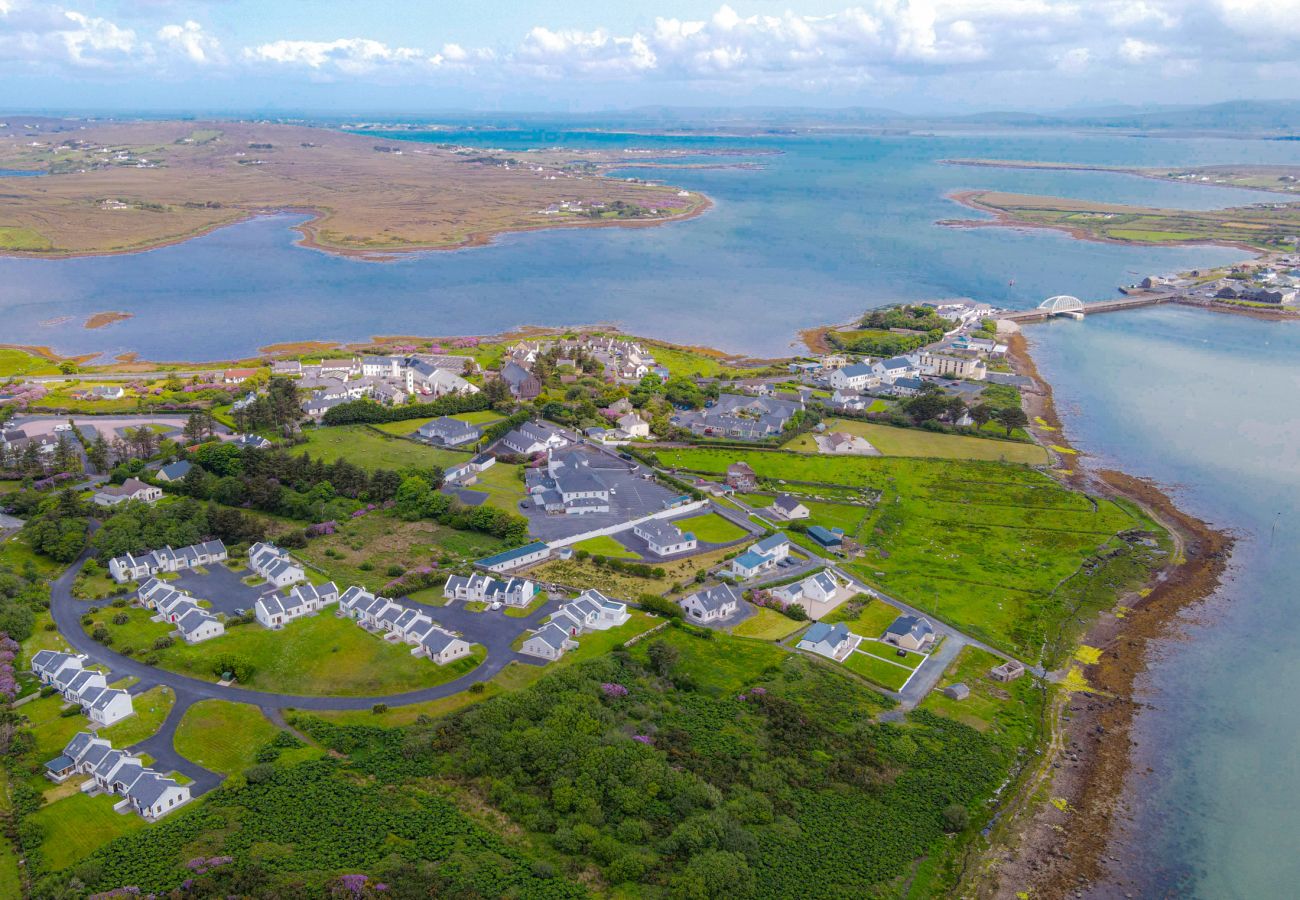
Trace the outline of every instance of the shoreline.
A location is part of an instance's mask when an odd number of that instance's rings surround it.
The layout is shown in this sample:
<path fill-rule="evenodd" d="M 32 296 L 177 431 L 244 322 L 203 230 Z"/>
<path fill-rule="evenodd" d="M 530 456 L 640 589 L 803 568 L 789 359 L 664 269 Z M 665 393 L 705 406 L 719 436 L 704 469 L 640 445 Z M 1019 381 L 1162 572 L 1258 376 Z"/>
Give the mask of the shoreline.
<path fill-rule="evenodd" d="M 1087 470 L 1078 454 L 1071 470 L 1056 473 L 1074 487 L 1133 502 L 1169 531 L 1176 543 L 1173 559 L 1149 579 L 1146 588 L 1116 600 L 1126 608 L 1102 612 L 1079 642 L 1102 651 L 1095 664 L 1077 663 L 1091 690 L 1073 693 L 1060 689 L 1046 712 L 1049 731 L 1041 737 L 1047 750 L 1032 771 L 1024 776 L 989 846 L 980 854 L 979 872 L 969 881 L 976 897 L 1065 896 L 1098 884 L 1106 875 L 1105 859 L 1115 833 L 1112 828 L 1133 763 L 1130 734 L 1138 706 L 1133 698 L 1135 682 L 1146 669 L 1149 644 L 1163 637 L 1182 611 L 1207 597 L 1220 585 L 1235 538 L 1180 509 L 1164 488 L 1153 481 L 1112 469 Z M 1008 344 L 1015 371 L 1032 379 L 1039 390 L 1025 394 L 1030 431 L 1041 444 L 1060 446 L 1079 453 L 1070 443 L 1053 401 L 1052 386 L 1040 375 L 1023 334 L 1014 334 Z"/>
<path fill-rule="evenodd" d="M 951 158 L 939 160 L 939 164 L 960 167 L 1017 170 L 1072 171 L 1120 174 L 1163 182 L 1222 188 L 1296 197 L 1296 191 L 1263 186 L 1251 186 L 1187 180 L 1160 173 L 1159 168 L 1130 167 L 1080 163 L 1060 163 L 1025 160 L 1011 160 L 976 158 Z M 1202 169 L 1215 167 L 1189 166 L 1185 169 Z"/>
<path fill-rule="evenodd" d="M 975 198 L 989 191 L 972 189 L 965 189 L 947 192 L 944 198 L 968 209 L 989 214 L 994 218 L 986 220 L 973 220 L 951 219 L 938 220 L 935 224 L 943 227 L 959 229 L 990 228 L 1045 230 L 1065 234 L 1077 240 L 1134 247 L 1193 247 L 1216 246 L 1242 250 L 1256 257 L 1266 256 L 1267 252 L 1251 245 L 1234 241 L 1206 239 L 1148 242 L 1131 241 L 1097 235 L 1085 229 L 1071 226 L 1024 221 L 1016 218 L 1004 210 L 982 204 Z"/>

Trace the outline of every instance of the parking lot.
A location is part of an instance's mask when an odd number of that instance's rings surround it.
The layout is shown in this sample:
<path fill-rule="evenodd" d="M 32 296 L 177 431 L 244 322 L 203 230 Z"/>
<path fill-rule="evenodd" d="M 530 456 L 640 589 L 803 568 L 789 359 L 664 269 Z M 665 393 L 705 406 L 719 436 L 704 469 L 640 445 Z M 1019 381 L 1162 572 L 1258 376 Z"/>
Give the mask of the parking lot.
<path fill-rule="evenodd" d="M 244 583 L 241 578 L 253 574 L 242 566 L 239 570 L 233 570 L 223 563 L 205 566 L 206 575 L 191 571 L 178 572 L 178 577 L 169 583 L 188 592 L 197 599 L 206 600 L 211 603 L 211 612 L 232 616 L 237 615 L 237 610 L 251 611 L 257 599 L 273 587 L 265 584 L 251 586 Z"/>
<path fill-rule="evenodd" d="M 529 500 L 520 502 L 520 512 L 528 518 L 530 534 L 538 540 L 550 541 L 639 519 L 661 510 L 678 495 L 653 480 L 642 477 L 648 470 L 638 465 L 620 460 L 586 447 L 592 472 L 610 491 L 610 512 L 578 515 L 550 514 L 535 508 Z"/>

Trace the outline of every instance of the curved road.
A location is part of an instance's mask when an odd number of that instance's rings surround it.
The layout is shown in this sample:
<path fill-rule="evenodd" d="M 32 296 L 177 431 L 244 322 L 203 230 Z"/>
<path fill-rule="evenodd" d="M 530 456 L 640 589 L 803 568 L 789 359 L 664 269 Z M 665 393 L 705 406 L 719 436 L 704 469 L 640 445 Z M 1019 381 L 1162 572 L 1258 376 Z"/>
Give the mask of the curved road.
<path fill-rule="evenodd" d="M 379 703 L 398 706 L 440 699 L 462 691 L 471 684 L 488 680 L 503 669 L 513 659 L 519 658 L 510 645 L 523 629 L 551 611 L 547 603 L 526 618 L 511 619 L 520 627 L 499 632 L 478 640 L 487 650 L 487 658 L 473 671 L 443 684 L 398 694 L 361 697 L 317 696 L 265 692 L 213 683 L 145 664 L 102 645 L 85 633 L 79 621 L 85 605 L 73 597 L 71 591 L 73 581 L 92 552 L 88 550 L 51 584 L 51 613 L 60 633 L 73 648 L 96 662 L 110 667 L 116 676 L 134 675 L 143 682 L 166 685 L 177 693 L 178 700 L 183 695 L 195 700 L 215 698 L 250 704 L 258 707 L 291 708 L 307 710 L 365 710 Z"/>

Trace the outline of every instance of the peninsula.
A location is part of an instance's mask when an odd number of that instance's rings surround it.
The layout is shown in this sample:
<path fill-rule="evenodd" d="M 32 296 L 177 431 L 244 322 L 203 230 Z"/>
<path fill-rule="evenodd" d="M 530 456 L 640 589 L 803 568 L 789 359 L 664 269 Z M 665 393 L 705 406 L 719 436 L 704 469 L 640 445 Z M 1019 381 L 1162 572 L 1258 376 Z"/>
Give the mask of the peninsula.
<path fill-rule="evenodd" d="M 480 245 L 500 233 L 556 227 L 657 224 L 698 214 L 710 206 L 704 195 L 638 179 L 614 179 L 600 173 L 631 158 L 622 151 L 529 150 L 512 153 L 441 143 L 422 143 L 295 125 L 258 122 L 129 122 L 15 118 L 0 126 L 0 170 L 39 177 L 6 177 L 0 197 L 0 254 L 49 258 L 136 252 L 179 242 L 270 211 L 297 210 L 312 216 L 299 227 L 303 245 L 331 252 L 383 259 L 404 252 Z"/>

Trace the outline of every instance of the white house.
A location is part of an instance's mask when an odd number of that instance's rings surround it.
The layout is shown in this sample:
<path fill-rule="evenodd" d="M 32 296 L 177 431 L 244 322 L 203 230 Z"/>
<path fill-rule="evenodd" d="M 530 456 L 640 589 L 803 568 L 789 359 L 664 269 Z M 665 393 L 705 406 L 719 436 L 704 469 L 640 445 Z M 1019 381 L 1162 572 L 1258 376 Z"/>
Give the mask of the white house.
<path fill-rule="evenodd" d="M 471 644 L 440 628 L 435 627 L 425 632 L 417 646 L 412 649 L 412 654 L 425 656 L 437 664 L 442 665 L 470 654 Z"/>
<path fill-rule="evenodd" d="M 881 374 L 869 363 L 857 363 L 832 370 L 825 380 L 829 386 L 838 390 L 865 391 L 878 387 L 881 382 Z"/>
<path fill-rule="evenodd" d="M 577 598 L 565 604 L 549 617 L 548 621 L 567 629 L 571 636 L 575 636 L 585 631 L 598 630 L 606 630 L 624 624 L 630 617 L 626 604 L 616 601 L 593 589 L 586 590 Z"/>
<path fill-rule="evenodd" d="M 818 622 L 811 626 L 798 643 L 798 648 L 816 653 L 841 662 L 858 647 L 861 641 L 861 637 L 849 631 L 844 623 L 838 623 L 834 625 Z"/>
<path fill-rule="evenodd" d="M 797 582 L 771 590 L 771 595 L 787 604 L 795 603 L 806 604 L 810 602 L 829 602 L 834 599 L 840 588 L 839 582 L 831 572 L 824 570 Z"/>
<path fill-rule="evenodd" d="M 213 540 L 174 550 L 169 546 L 137 556 L 128 553 L 110 560 L 108 568 L 111 576 L 119 583 L 146 578 L 162 572 L 175 572 L 221 562 L 227 559 L 227 549 L 221 540 Z"/>
<path fill-rule="evenodd" d="M 790 554 L 790 543 L 784 535 L 776 533 L 753 544 L 743 553 L 732 561 L 731 572 L 734 576 L 742 580 L 748 579 L 773 568 Z"/>
<path fill-rule="evenodd" d="M 132 810 L 151 822 L 183 805 L 191 799 L 190 787 L 178 783 L 172 779 L 146 769 L 146 773 L 136 780 L 126 792 L 124 803 L 118 805 Z"/>
<path fill-rule="evenodd" d="M 134 713 L 131 696 L 124 690 L 108 688 L 88 688 L 78 699 L 89 719 L 96 724 L 103 726 L 110 725 Z"/>
<path fill-rule="evenodd" d="M 898 617 L 888 628 L 883 637 L 884 641 L 904 649 L 914 651 L 922 651 L 935 640 L 935 633 L 932 625 L 926 618 L 908 615 Z"/>
<path fill-rule="evenodd" d="M 107 688 L 106 676 L 101 672 L 85 669 L 77 671 L 68 678 L 63 677 L 75 671 L 70 668 L 64 670 L 54 683 L 66 701 L 73 702 L 79 699 L 82 694 L 91 688 Z"/>
<path fill-rule="evenodd" d="M 200 608 L 195 608 L 182 615 L 176 622 L 178 632 L 187 643 L 194 644 L 225 634 L 225 628 L 223 623 L 206 611 Z"/>
<path fill-rule="evenodd" d="M 149 503 L 154 503 L 163 496 L 162 490 L 154 485 L 150 485 L 136 478 L 128 478 L 120 485 L 108 485 L 98 490 L 92 495 L 92 499 L 95 504 L 100 506 L 109 507 L 132 501 L 139 501 Z"/>
<path fill-rule="evenodd" d="M 338 608 L 339 614 L 352 618 L 357 618 L 359 608 L 369 604 L 374 599 L 374 595 L 355 585 L 349 587 L 338 596 Z"/>
<path fill-rule="evenodd" d="M 769 508 L 773 515 L 786 520 L 795 520 L 806 519 L 810 517 L 810 510 L 796 498 L 787 494 L 777 496 Z"/>
<path fill-rule="evenodd" d="M 469 576 L 450 575 L 444 587 L 444 595 L 447 599 L 486 603 L 501 602 L 509 606 L 520 607 L 527 606 L 535 596 L 536 588 L 534 583 L 526 579 L 512 577 L 503 581 L 481 573 L 475 573 Z"/>
<path fill-rule="evenodd" d="M 476 560 L 476 565 L 493 572 L 502 573 L 547 559 L 550 555 L 552 549 L 545 543 L 538 540 L 529 544 L 499 553 L 492 556 Z"/>
<path fill-rule="evenodd" d="M 633 533 L 644 540 L 652 553 L 661 557 L 697 549 L 698 541 L 693 533 L 683 532 L 675 525 L 659 519 L 650 519 L 637 523 L 633 528 Z"/>
<path fill-rule="evenodd" d="M 724 584 L 707 588 L 683 598 L 679 603 L 685 613 L 688 620 L 696 622 L 707 623 L 724 621 L 739 611 L 740 599 L 730 586 Z"/>
<path fill-rule="evenodd" d="M 97 737 L 94 733 L 86 731 L 77 733 L 67 744 L 59 756 L 44 764 L 46 777 L 56 783 L 61 783 L 74 774 L 85 774 L 91 765 L 83 762 L 92 749 L 98 748 L 96 762 L 112 749 L 108 741 Z"/>
<path fill-rule="evenodd" d="M 617 418 L 616 427 L 632 437 L 650 438 L 650 425 L 635 412 L 629 412 Z"/>
<path fill-rule="evenodd" d="M 257 542 L 250 547 L 248 555 L 250 569 L 263 578 L 268 583 L 280 588 L 306 580 L 304 569 L 293 560 L 286 551 L 270 543 Z"/>
<path fill-rule="evenodd" d="M 309 583 L 301 583 L 290 590 L 289 595 L 290 599 L 304 605 L 309 613 L 318 611 L 326 606 L 339 600 L 339 592 L 333 581 L 318 585 L 313 585 Z"/>
<path fill-rule="evenodd" d="M 521 455 L 529 456 L 551 449 L 558 449 L 567 445 L 569 441 L 558 428 L 542 422 L 528 422 L 504 436 L 500 441 L 507 449 Z"/>
<path fill-rule="evenodd" d="M 78 672 L 84 669 L 85 655 L 74 655 L 52 650 L 41 650 L 33 655 L 30 665 L 32 673 L 36 675 L 43 684 L 52 684 L 56 678 L 63 670 L 68 669 Z"/>
<path fill-rule="evenodd" d="M 531 634 L 523 643 L 520 652 L 532 656 L 552 661 L 560 658 L 565 652 L 578 646 L 576 641 L 572 640 L 567 630 L 552 621 Z"/>

